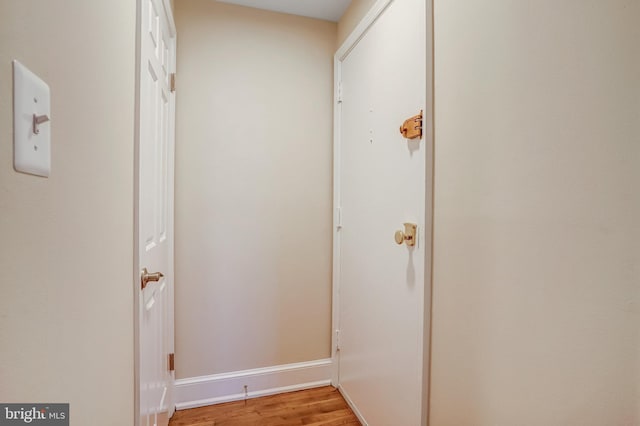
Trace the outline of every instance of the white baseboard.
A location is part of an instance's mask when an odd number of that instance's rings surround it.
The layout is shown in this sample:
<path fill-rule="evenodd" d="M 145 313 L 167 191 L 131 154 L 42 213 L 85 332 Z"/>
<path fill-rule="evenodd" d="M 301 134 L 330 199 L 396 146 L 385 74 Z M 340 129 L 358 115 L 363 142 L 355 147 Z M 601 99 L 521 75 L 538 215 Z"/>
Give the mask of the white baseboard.
<path fill-rule="evenodd" d="M 219 374 L 175 380 L 175 393 L 176 409 L 180 410 L 245 399 L 245 397 L 252 398 L 305 389 L 331 385 L 332 362 L 330 358 L 320 360 L 290 364 Z M 245 384 L 248 391 L 245 396 Z"/>
<path fill-rule="evenodd" d="M 368 424 L 365 420 L 363 416 L 357 408 L 347 393 L 342 386 L 338 385 L 338 389 L 341 394 L 347 403 L 358 419 L 363 426 L 368 426 Z"/>

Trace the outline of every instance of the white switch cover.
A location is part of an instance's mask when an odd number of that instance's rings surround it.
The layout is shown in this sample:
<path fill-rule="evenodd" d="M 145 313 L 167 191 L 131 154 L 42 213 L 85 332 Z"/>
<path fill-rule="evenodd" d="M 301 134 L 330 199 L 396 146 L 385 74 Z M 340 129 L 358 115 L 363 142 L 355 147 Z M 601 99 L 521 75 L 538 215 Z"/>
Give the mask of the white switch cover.
<path fill-rule="evenodd" d="M 48 85 L 18 61 L 14 60 L 13 65 L 14 99 L 14 167 L 16 171 L 34 175 L 48 177 L 51 169 L 50 116 L 50 90 Z"/>

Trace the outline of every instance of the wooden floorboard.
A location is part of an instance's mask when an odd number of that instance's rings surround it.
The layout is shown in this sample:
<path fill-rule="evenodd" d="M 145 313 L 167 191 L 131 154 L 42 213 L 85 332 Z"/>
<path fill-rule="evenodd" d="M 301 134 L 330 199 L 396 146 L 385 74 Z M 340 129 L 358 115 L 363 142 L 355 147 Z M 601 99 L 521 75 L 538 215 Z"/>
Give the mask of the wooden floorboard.
<path fill-rule="evenodd" d="M 276 395 L 221 404 L 187 410 L 177 411 L 170 421 L 169 426 L 292 426 L 298 425 L 311 426 L 360 426 L 359 422 L 339 392 L 331 386 Z"/>

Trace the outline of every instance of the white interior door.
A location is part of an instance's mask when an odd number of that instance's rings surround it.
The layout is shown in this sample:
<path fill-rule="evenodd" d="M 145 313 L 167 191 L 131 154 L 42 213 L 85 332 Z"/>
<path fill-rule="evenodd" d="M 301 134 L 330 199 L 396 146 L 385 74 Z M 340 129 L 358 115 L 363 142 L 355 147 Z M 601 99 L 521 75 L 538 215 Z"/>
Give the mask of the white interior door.
<path fill-rule="evenodd" d="M 378 1 L 381 13 L 351 50 L 342 46 L 346 56 L 338 57 L 338 73 L 341 83 L 341 101 L 338 106 L 339 132 L 339 167 L 337 203 L 341 218 L 336 237 L 339 242 L 339 303 L 337 323 L 339 330 L 339 387 L 364 423 L 376 426 L 413 426 L 426 424 L 425 347 L 428 331 L 424 327 L 429 286 L 425 278 L 425 258 L 430 251 L 430 224 L 426 221 L 427 156 L 430 151 L 429 144 L 425 139 L 407 140 L 398 131 L 404 120 L 426 109 L 427 55 L 426 4 L 424 0 Z M 394 234 L 405 222 L 418 224 L 418 238 L 415 247 L 395 244 Z"/>
<path fill-rule="evenodd" d="M 175 29 L 171 12 L 165 0 L 140 0 L 140 30 L 139 133 L 137 203 L 138 271 L 148 270 L 150 281 L 144 286 L 139 280 L 137 284 L 138 298 L 138 359 L 137 364 L 139 425 L 144 426 L 167 425 L 174 408 L 172 389 L 174 380 L 173 372 L 169 369 L 169 354 L 173 353 L 174 338 L 173 315 L 173 285 L 173 191 L 175 102 L 171 87 L 171 74 L 175 68 Z"/>

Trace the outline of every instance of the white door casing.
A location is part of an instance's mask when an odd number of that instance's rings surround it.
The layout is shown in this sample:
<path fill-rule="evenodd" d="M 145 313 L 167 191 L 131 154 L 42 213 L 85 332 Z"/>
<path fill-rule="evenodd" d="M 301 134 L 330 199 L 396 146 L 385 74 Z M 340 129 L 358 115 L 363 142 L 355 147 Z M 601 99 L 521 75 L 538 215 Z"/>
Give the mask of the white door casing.
<path fill-rule="evenodd" d="M 426 425 L 427 419 L 431 245 L 432 143 L 428 97 L 431 57 L 427 55 L 428 42 L 427 25 L 430 3 L 422 0 L 379 0 L 337 53 L 335 60 L 336 99 L 334 146 L 334 204 L 336 208 L 334 242 L 334 329 L 333 352 L 335 369 L 333 379 L 362 422 L 372 425 Z M 398 130 L 405 119 L 417 114 L 425 109 L 425 136 L 420 140 L 406 140 Z M 403 229 L 404 222 L 417 223 L 418 239 L 415 247 L 399 246 L 394 242 L 394 231 Z"/>
<path fill-rule="evenodd" d="M 173 203 L 175 97 L 171 89 L 171 75 L 175 70 L 176 33 L 169 2 L 161 0 L 139 0 L 139 27 L 138 136 L 136 144 L 136 211 L 135 236 L 136 240 L 135 279 L 136 309 L 136 424 L 143 426 L 166 426 L 174 410 L 173 395 L 174 374 L 168 369 L 168 356 L 174 349 L 173 303 L 174 291 L 173 250 Z M 158 281 L 149 282 L 143 290 L 139 275 L 144 267 L 150 272 L 160 272 L 165 276 Z"/>

